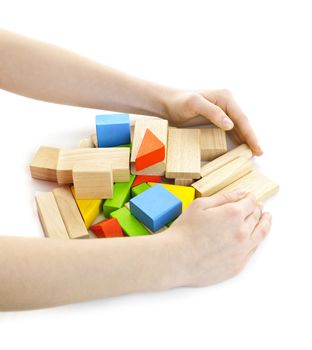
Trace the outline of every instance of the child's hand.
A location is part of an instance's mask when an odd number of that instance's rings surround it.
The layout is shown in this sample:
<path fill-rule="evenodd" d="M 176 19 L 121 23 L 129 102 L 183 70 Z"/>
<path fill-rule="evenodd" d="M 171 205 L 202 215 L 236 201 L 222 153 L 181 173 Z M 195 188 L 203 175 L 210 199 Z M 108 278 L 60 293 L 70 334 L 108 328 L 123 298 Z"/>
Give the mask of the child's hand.
<path fill-rule="evenodd" d="M 177 286 L 201 286 L 214 284 L 234 276 L 242 270 L 249 258 L 269 232 L 271 225 L 271 216 L 267 213 L 262 213 L 262 209 L 256 202 L 254 196 L 250 194 L 246 196 L 236 192 L 196 199 L 190 206 L 172 225 L 164 234 L 169 243 L 174 262 L 173 273 Z"/>
<path fill-rule="evenodd" d="M 235 137 L 239 142 L 247 143 L 255 155 L 261 155 L 262 151 L 252 128 L 248 120 L 235 100 L 232 95 L 228 90 L 209 90 L 196 92 L 178 91 L 175 90 L 167 96 L 167 100 L 166 107 L 169 121 L 178 126 L 192 126 L 207 123 L 207 120 L 219 127 L 225 130 L 232 130 Z"/>

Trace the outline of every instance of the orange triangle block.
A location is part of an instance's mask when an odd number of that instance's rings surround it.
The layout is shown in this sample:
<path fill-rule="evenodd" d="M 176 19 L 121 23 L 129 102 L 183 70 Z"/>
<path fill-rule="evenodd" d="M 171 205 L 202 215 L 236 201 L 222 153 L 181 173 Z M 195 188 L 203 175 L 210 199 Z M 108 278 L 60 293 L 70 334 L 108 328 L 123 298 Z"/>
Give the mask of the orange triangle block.
<path fill-rule="evenodd" d="M 147 128 L 143 138 L 143 139 L 136 157 L 135 164 L 136 170 L 138 171 L 164 160 L 165 158 L 165 145 Z"/>

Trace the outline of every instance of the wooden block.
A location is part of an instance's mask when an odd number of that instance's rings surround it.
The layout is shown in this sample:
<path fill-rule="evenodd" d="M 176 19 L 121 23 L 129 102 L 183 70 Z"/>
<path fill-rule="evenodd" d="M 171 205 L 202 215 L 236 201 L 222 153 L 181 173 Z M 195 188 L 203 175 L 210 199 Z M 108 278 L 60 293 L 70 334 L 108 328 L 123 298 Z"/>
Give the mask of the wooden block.
<path fill-rule="evenodd" d="M 57 203 L 59 210 L 68 233 L 69 237 L 73 239 L 78 238 L 89 238 L 89 234 L 86 228 L 78 207 L 71 190 L 69 186 L 62 187 L 53 189 L 53 194 Z"/>
<path fill-rule="evenodd" d="M 98 144 L 98 147 L 109 147 L 121 145 L 130 143 L 130 119 L 128 114 L 120 113 L 121 114 L 116 114 L 96 115 L 96 128 Z"/>
<path fill-rule="evenodd" d="M 185 186 L 189 186 L 195 181 L 192 179 L 183 179 L 177 178 L 175 179 L 174 180 L 174 184 L 177 185 Z"/>
<path fill-rule="evenodd" d="M 105 217 L 109 217 L 110 213 L 114 211 L 123 207 L 125 203 L 129 201 L 130 197 L 130 193 L 132 184 L 136 176 L 132 175 L 130 177 L 130 181 L 126 183 L 120 183 L 116 182 L 113 187 L 113 197 L 110 199 L 106 199 L 103 206 L 103 212 Z"/>
<path fill-rule="evenodd" d="M 115 218 L 110 218 L 112 219 L 107 219 L 95 224 L 90 227 L 90 230 L 99 238 L 107 238 L 120 237 L 124 237 L 124 235 L 121 227 L 119 224 L 118 220 Z"/>
<path fill-rule="evenodd" d="M 223 188 L 252 171 L 253 167 L 249 159 L 242 157 L 238 157 L 230 162 L 204 177 L 191 185 L 196 189 L 196 195 L 202 197 L 209 196 L 219 191 Z"/>
<path fill-rule="evenodd" d="M 189 129 L 169 128 L 168 139 L 167 166 L 166 164 L 166 178 L 196 179 L 200 178 L 200 168 L 201 164 L 200 155 L 200 129 Z"/>
<path fill-rule="evenodd" d="M 111 165 L 113 174 L 113 181 L 120 182 L 128 182 L 130 177 L 129 164 L 130 150 L 126 147 L 117 148 L 86 148 L 64 149 L 60 150 L 57 168 L 57 179 L 59 184 L 69 184 L 73 183 L 72 169 L 75 163 L 82 161 L 91 161 L 105 162 Z"/>
<path fill-rule="evenodd" d="M 167 144 L 168 122 L 169 121 L 165 120 L 156 118 L 140 118 L 136 120 L 133 139 L 131 157 L 131 170 L 132 174 L 143 175 L 154 175 L 163 176 L 165 172 L 166 164 L 166 153 L 164 160 L 139 171 L 136 171 L 135 166 L 135 161 L 141 144 L 147 128 L 165 145 L 165 150 L 166 152 Z"/>
<path fill-rule="evenodd" d="M 134 183 L 133 181 L 132 187 L 135 187 L 141 184 L 141 183 L 154 182 L 160 183 L 162 181 L 162 177 L 160 176 L 153 176 L 137 175 L 135 178 Z"/>
<path fill-rule="evenodd" d="M 147 128 L 145 133 L 141 144 L 136 157 L 135 162 L 136 171 L 142 170 L 150 166 L 159 162 L 164 161 L 165 157 L 165 145 Z"/>
<path fill-rule="evenodd" d="M 123 207 L 113 212 L 111 212 L 110 216 L 117 219 L 120 225 L 127 236 L 136 236 L 149 235 L 150 233 L 144 226 L 144 225 L 133 216 L 127 208 Z"/>
<path fill-rule="evenodd" d="M 239 157 L 252 158 L 252 152 L 249 147 L 245 144 L 243 144 L 239 146 L 221 156 L 206 164 L 201 168 L 201 176 L 203 177 L 209 174 L 225 165 L 230 162 Z"/>
<path fill-rule="evenodd" d="M 151 186 L 146 183 L 141 183 L 141 184 L 131 188 L 131 196 L 134 197 L 137 195 L 138 195 L 146 190 L 150 188 L 150 187 Z"/>
<path fill-rule="evenodd" d="M 81 140 L 80 139 L 79 146 L 81 148 L 93 148 L 94 146 L 93 142 L 90 136 L 89 138 L 85 138 Z"/>
<path fill-rule="evenodd" d="M 162 183 L 161 185 L 179 199 L 182 203 L 182 212 L 192 203 L 195 197 L 195 190 L 193 187 L 177 185 L 168 184 Z M 149 182 L 148 185 L 152 186 L 156 185 L 156 183 Z"/>
<path fill-rule="evenodd" d="M 38 150 L 35 155 L 30 165 L 30 170 L 32 178 L 37 179 L 57 182 L 57 177 L 56 172 L 59 154 L 60 150 L 59 148 L 42 146 Z"/>
<path fill-rule="evenodd" d="M 52 192 L 36 192 L 35 199 L 38 211 L 39 216 L 45 236 L 50 238 L 63 239 L 69 239 L 69 237 L 64 223 L 58 207 L 54 196 Z"/>
<path fill-rule="evenodd" d="M 94 145 L 92 146 L 97 148 L 98 146 L 97 135 L 96 134 L 93 134 L 90 136 L 93 144 Z"/>
<path fill-rule="evenodd" d="M 101 199 L 89 200 L 77 199 L 75 196 L 75 191 L 74 186 L 71 186 L 71 190 L 72 192 L 80 212 L 85 224 L 86 228 L 88 229 L 102 211 L 103 200 Z"/>
<path fill-rule="evenodd" d="M 73 179 L 76 196 L 77 199 L 101 199 L 112 198 L 113 194 L 113 182 L 111 164 L 105 162 L 93 161 L 79 161 L 73 165 Z"/>
<path fill-rule="evenodd" d="M 219 128 L 203 128 L 199 130 L 201 134 L 200 136 L 201 158 L 202 161 L 210 161 L 218 157 L 227 152 L 226 134 L 225 131 Z"/>
<path fill-rule="evenodd" d="M 233 191 L 239 189 L 243 191 L 249 192 L 255 195 L 257 200 L 261 202 L 267 199 L 279 191 L 279 185 L 268 178 L 259 171 L 254 169 L 253 171 L 224 188 L 217 193 L 224 193 Z"/>

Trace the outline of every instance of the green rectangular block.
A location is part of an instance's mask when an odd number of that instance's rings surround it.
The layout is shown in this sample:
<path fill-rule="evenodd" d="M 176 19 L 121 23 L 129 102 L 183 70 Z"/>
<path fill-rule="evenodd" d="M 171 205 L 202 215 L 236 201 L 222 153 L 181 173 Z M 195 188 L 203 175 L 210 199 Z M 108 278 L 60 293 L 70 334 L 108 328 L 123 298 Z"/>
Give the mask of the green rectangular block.
<path fill-rule="evenodd" d="M 122 229 L 127 236 L 136 236 L 149 235 L 150 233 L 141 222 L 136 219 L 130 212 L 127 208 L 123 207 L 123 208 L 117 210 L 110 213 L 110 217 L 115 218 L 117 219 Z"/>
<path fill-rule="evenodd" d="M 103 208 L 103 212 L 104 216 L 108 218 L 111 212 L 112 212 L 123 207 L 125 203 L 129 201 L 130 197 L 131 187 L 133 182 L 135 178 L 135 175 L 130 175 L 130 181 L 128 182 L 118 182 L 114 183 L 113 188 L 113 196 L 111 199 L 107 199 L 104 201 Z"/>
<path fill-rule="evenodd" d="M 127 144 L 115 146 L 112 147 L 126 147 L 130 148 L 130 153 L 132 149 L 132 144 L 130 143 L 131 144 Z"/>
<path fill-rule="evenodd" d="M 151 186 L 146 183 L 142 183 L 136 186 L 131 189 L 131 196 L 134 197 L 143 192 L 151 187 Z"/>

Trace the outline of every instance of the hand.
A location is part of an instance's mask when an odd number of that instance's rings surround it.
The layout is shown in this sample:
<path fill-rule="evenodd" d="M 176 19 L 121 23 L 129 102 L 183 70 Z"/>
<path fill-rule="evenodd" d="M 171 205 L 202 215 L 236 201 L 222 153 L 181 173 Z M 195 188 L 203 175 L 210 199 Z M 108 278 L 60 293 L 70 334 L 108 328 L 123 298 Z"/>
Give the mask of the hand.
<path fill-rule="evenodd" d="M 189 207 L 171 226 L 164 234 L 170 243 L 172 256 L 176 262 L 174 273 L 176 286 L 205 286 L 220 282 L 236 275 L 242 270 L 249 258 L 269 232 L 271 225 L 271 217 L 269 213 L 262 213 L 262 209 L 251 194 L 245 195 L 239 192 L 234 192 L 196 199 Z"/>
<path fill-rule="evenodd" d="M 231 94 L 228 90 L 210 90 L 194 92 L 180 91 L 173 90 L 173 92 L 168 94 L 166 106 L 168 120 L 175 125 L 184 127 L 198 125 L 207 123 L 207 120 L 219 127 L 225 130 L 231 130 L 234 137 L 239 143 L 247 143 L 255 155 L 260 155 L 263 153 L 252 128 L 247 118 Z"/>

